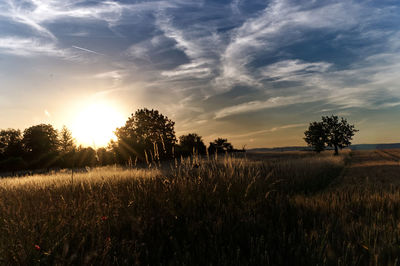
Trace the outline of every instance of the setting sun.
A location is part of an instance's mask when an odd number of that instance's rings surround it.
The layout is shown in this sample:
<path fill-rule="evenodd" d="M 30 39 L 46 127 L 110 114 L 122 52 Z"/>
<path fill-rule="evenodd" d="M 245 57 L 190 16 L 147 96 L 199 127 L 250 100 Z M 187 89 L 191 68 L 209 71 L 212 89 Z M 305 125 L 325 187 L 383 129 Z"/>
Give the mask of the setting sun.
<path fill-rule="evenodd" d="M 116 137 L 114 133 L 115 129 L 123 125 L 125 121 L 124 116 L 114 107 L 110 104 L 101 102 L 91 104 L 79 112 L 72 126 L 72 133 L 79 144 L 88 145 L 97 147 L 106 146 L 110 140 Z"/>

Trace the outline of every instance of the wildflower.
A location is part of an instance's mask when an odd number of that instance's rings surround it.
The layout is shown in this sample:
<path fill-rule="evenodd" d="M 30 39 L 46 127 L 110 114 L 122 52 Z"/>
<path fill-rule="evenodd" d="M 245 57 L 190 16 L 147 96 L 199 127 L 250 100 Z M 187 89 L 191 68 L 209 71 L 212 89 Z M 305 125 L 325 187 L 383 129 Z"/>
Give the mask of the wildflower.
<path fill-rule="evenodd" d="M 39 250 L 40 252 L 41 248 L 39 245 L 35 244 L 34 247 L 38 252 Z"/>
<path fill-rule="evenodd" d="M 112 244 L 111 239 L 111 238 L 109 235 L 107 238 L 106 236 L 105 243 L 105 248 L 108 249 L 110 248 Z"/>

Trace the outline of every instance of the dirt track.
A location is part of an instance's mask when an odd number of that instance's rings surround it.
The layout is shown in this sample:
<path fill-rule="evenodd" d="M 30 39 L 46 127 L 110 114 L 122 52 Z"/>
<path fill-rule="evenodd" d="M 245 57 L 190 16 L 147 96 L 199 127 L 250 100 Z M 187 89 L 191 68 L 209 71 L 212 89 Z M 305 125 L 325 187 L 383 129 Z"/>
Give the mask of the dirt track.
<path fill-rule="evenodd" d="M 346 170 L 343 177 L 343 185 L 370 185 L 374 184 L 377 185 L 400 186 L 400 150 L 395 149 L 391 150 L 379 150 L 357 151 L 352 151 L 351 156 L 351 161 Z"/>

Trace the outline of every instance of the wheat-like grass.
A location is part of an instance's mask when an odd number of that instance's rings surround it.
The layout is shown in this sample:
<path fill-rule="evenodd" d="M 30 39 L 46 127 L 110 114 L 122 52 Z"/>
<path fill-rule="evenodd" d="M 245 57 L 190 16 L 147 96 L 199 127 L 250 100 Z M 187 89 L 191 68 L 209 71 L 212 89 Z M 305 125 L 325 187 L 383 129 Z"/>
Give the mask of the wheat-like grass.
<path fill-rule="evenodd" d="M 40 264 L 63 265 L 67 264 L 138 265 L 148 264 L 201 265 L 207 264 L 224 265 L 375 265 L 397 264 L 400 251 L 397 244 L 400 234 L 400 184 L 397 180 L 399 166 L 381 163 L 388 161 L 396 162 L 397 150 L 384 153 L 343 152 L 341 156 L 332 156 L 331 151 L 317 155 L 310 153 L 249 154 L 245 156 L 192 157 L 153 165 L 145 169 L 126 169 L 113 166 L 90 169 L 72 174 L 69 170 L 56 173 L 15 178 L 0 179 L 0 264 Z"/>

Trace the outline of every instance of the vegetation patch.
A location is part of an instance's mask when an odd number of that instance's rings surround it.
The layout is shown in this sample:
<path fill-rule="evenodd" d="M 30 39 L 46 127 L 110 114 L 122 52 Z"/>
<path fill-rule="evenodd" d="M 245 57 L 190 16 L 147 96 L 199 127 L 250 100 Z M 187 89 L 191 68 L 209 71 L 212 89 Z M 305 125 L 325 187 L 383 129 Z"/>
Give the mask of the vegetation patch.
<path fill-rule="evenodd" d="M 343 160 L 339 157 L 314 155 L 303 158 L 277 161 L 259 161 L 229 156 L 207 158 L 191 157 L 167 166 L 147 170 L 123 169 L 113 167 L 93 169 L 85 173 L 76 173 L 73 181 L 69 172 L 20 178 L 6 178 L 1 181 L 0 200 L 0 258 L 4 264 L 121 264 L 202 265 L 206 264 L 225 265 L 239 264 L 243 265 L 301 263 L 323 261 L 328 255 L 325 245 L 328 240 L 321 235 L 322 227 L 331 228 L 332 216 L 315 216 L 324 223 L 316 224 L 317 236 L 312 242 L 309 235 L 313 228 L 308 221 L 315 211 L 299 203 L 299 194 L 319 191 L 327 185 L 327 180 L 315 185 L 316 180 L 327 177 L 320 175 L 329 169 L 329 176 L 340 172 L 331 170 L 343 168 Z"/>

